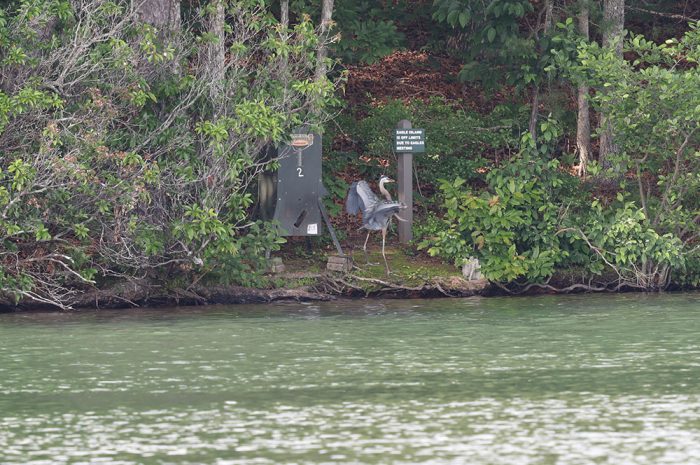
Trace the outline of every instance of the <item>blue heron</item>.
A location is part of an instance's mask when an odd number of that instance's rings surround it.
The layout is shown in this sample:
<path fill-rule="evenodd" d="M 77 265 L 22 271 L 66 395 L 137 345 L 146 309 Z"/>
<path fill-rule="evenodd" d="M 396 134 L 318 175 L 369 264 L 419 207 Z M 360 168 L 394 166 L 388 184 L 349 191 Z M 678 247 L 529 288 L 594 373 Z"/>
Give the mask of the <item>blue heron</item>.
<path fill-rule="evenodd" d="M 366 181 L 353 182 L 349 189 L 346 204 L 346 210 L 349 214 L 356 215 L 360 210 L 362 213 L 362 228 L 369 230 L 364 244 L 363 251 L 368 265 L 367 244 L 371 231 L 376 231 L 380 230 L 382 233 L 382 253 L 388 275 L 390 272 L 385 253 L 385 245 L 387 230 L 392 216 L 396 216 L 397 220 L 406 221 L 399 217 L 397 213 L 407 207 L 403 204 L 392 200 L 391 196 L 384 186 L 385 183 L 395 182 L 385 175 L 382 175 L 379 182 L 379 189 L 384 198 L 383 200 L 373 192 Z"/>

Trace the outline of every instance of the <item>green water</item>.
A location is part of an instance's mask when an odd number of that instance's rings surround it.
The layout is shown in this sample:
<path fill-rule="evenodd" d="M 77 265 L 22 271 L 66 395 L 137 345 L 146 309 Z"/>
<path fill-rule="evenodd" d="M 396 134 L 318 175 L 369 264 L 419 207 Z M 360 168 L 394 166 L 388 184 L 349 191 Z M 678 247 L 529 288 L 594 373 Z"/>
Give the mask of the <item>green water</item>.
<path fill-rule="evenodd" d="M 700 294 L 637 295 L 407 301 L 370 301 L 79 313 L 0 314 L 0 464 L 200 464 L 354 463 L 501 464 L 700 464 Z"/>

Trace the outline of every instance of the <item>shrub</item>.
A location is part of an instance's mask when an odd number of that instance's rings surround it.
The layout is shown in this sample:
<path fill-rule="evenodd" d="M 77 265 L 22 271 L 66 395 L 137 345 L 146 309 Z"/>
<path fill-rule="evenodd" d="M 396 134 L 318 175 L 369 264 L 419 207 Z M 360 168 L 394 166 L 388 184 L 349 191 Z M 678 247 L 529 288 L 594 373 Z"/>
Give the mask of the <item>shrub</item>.
<path fill-rule="evenodd" d="M 0 247 L 0 303 L 12 303 L 21 298 L 68 308 L 81 290 L 99 280 L 149 278 L 157 284 L 184 275 L 184 281 L 198 280 L 217 269 L 222 279 L 246 283 L 260 270 L 262 252 L 278 247 L 280 241 L 269 226 L 252 221 L 248 214 L 253 199 L 248 187 L 259 171 L 268 165 L 259 155 L 268 143 L 281 143 L 290 129 L 303 123 L 319 123 L 312 108 L 324 107 L 334 87 L 327 81 L 315 82 L 313 76 L 318 39 L 311 24 L 303 21 L 283 35 L 268 10 L 245 2 L 231 2 L 227 14 L 235 19 L 220 42 L 207 31 L 201 33 L 184 24 L 176 35 L 140 23 L 137 5 L 101 0 L 74 3 L 61 0 L 24 0 L 7 12 L 0 10 Z M 225 61 L 204 60 L 215 42 L 229 45 Z M 204 8 L 201 21 L 207 25 L 211 11 Z"/>
<path fill-rule="evenodd" d="M 418 247 L 427 248 L 431 255 L 451 259 L 459 266 L 466 257 L 474 256 L 480 259 L 483 274 L 494 281 L 509 282 L 522 278 L 530 282 L 542 282 L 552 275 L 556 267 L 566 261 L 568 252 L 557 235 L 566 206 L 557 201 L 564 192 L 573 188 L 575 179 L 560 171 L 556 160 L 547 162 L 528 156 L 522 156 L 514 159 L 502 167 L 491 170 L 485 178 L 489 188 L 480 194 L 475 194 L 466 188 L 464 180 L 443 181 L 440 186 L 444 201 L 445 213 L 443 227 L 435 236 L 422 242 Z"/>
<path fill-rule="evenodd" d="M 689 268 L 684 245 L 680 238 L 670 233 L 659 233 L 648 220 L 640 207 L 620 192 L 613 203 L 605 205 L 598 198 L 590 201 L 579 180 L 560 170 L 558 160 L 545 161 L 528 151 L 486 175 L 487 189 L 479 194 L 473 193 L 461 178 L 440 183 L 445 213 L 441 222 L 432 221 L 423 227 L 420 248 L 427 249 L 430 254 L 452 260 L 458 266 L 471 255 L 479 258 L 485 277 L 498 282 L 545 283 L 557 270 L 575 266 L 582 269 L 588 277 L 587 282 L 596 281 L 596 288 L 631 288 L 654 290 L 667 288 L 673 273 L 685 270 L 690 273 L 681 282 L 690 284 L 696 275 Z M 604 274 L 615 276 L 606 282 Z"/>
<path fill-rule="evenodd" d="M 351 139 L 357 142 L 358 156 L 365 156 L 375 160 L 375 164 L 354 163 L 363 176 L 376 177 L 387 169 L 376 161 L 383 160 L 391 164 L 396 160 L 393 151 L 393 131 L 399 121 L 405 119 L 411 120 L 414 126 L 426 129 L 426 152 L 415 156 L 414 162 L 419 180 L 424 183 L 437 184 L 438 179 L 459 176 L 469 180 L 483 177 L 482 171 L 476 169 L 489 167 L 494 156 L 506 157 L 517 148 L 520 129 L 527 119 L 526 113 L 520 107 L 498 106 L 487 116 L 450 105 L 442 98 L 435 98 L 426 104 L 417 100 L 409 104 L 395 100 L 367 109 L 367 114 L 355 121 L 349 118 L 343 121 L 345 129 Z"/>

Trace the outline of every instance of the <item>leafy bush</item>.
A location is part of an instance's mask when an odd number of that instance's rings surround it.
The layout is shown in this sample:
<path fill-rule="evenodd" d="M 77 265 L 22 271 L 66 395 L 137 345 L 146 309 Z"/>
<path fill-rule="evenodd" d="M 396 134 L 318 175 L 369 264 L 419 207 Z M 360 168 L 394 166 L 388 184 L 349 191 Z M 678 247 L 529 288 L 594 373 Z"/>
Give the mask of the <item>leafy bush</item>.
<path fill-rule="evenodd" d="M 191 282 L 216 271 L 223 280 L 248 283 L 260 269 L 265 250 L 275 250 L 280 240 L 269 226 L 252 221 L 248 213 L 254 200 L 248 186 L 267 165 L 260 155 L 267 143 L 280 143 L 295 125 L 319 122 L 312 109 L 321 107 L 331 99 L 333 87 L 328 81 L 315 82 L 313 75 L 318 39 L 311 24 L 304 20 L 282 35 L 271 13 L 253 2 L 230 2 L 228 16 L 235 19 L 221 40 L 208 31 L 198 31 L 183 25 L 175 35 L 140 22 L 137 4 L 98 0 L 74 3 L 62 0 L 23 0 L 7 12 L 0 12 L 0 303 L 10 303 L 22 298 L 66 308 L 80 291 L 100 280 L 148 278 L 158 284 L 180 277 Z M 224 60 L 201 59 L 215 56 L 213 48 L 224 43 L 229 46 Z M 213 12 L 205 7 L 196 19 L 207 25 Z"/>
<path fill-rule="evenodd" d="M 672 269 L 671 282 L 681 288 L 693 288 L 697 289 L 700 285 L 700 250 L 697 246 L 685 255 L 685 266 L 678 269 Z"/>
<path fill-rule="evenodd" d="M 698 228 L 694 212 L 700 208 L 700 127 L 700 70 L 697 64 L 699 60 L 700 25 L 691 23 L 691 28 L 681 40 L 671 39 L 660 46 L 635 35 L 625 46 L 636 58 L 632 61 L 617 59 L 612 50 L 593 44 L 579 46 L 579 65 L 576 69 L 597 91 L 592 102 L 605 114 L 612 127 L 617 150 L 612 159 L 611 176 L 617 176 L 621 173 L 629 173 L 635 182 L 632 186 L 648 220 L 663 231 L 681 233 L 690 238 L 697 237 Z M 653 179 L 654 188 L 647 183 Z"/>
<path fill-rule="evenodd" d="M 574 236 L 569 236 L 572 243 L 583 240 L 589 248 L 589 258 L 586 264 L 589 272 L 599 274 L 606 270 L 612 270 L 617 274 L 616 287 L 629 287 L 650 290 L 664 289 L 668 285 L 671 271 L 683 269 L 685 262 L 682 241 L 671 233 L 659 234 L 648 221 L 643 211 L 633 202 L 626 201 L 622 194 L 618 194 L 617 202 L 605 209 L 599 200 L 594 200 L 585 218 L 585 222 L 569 222 L 571 226 L 560 231 L 566 233 L 573 232 Z"/>
<path fill-rule="evenodd" d="M 360 20 L 356 19 L 344 24 L 343 37 L 335 47 L 336 55 L 345 63 L 357 62 L 370 64 L 390 54 L 403 43 L 403 34 L 399 33 L 393 21 L 377 20 L 370 19 Z M 363 17 L 361 14 L 356 17 Z"/>
<path fill-rule="evenodd" d="M 397 29 L 397 23 L 404 20 L 415 6 L 403 0 L 386 4 L 378 2 L 349 0 L 345 1 L 337 0 L 334 6 L 333 18 L 335 25 L 334 32 L 338 33 L 338 38 L 331 47 L 335 56 L 341 60 L 343 64 L 372 63 L 390 54 L 405 44 L 405 36 Z M 292 0 L 289 8 L 299 16 L 304 14 L 317 18 L 321 10 L 321 0 Z"/>
<path fill-rule="evenodd" d="M 605 115 L 613 130 L 616 151 L 611 157 L 605 185 L 616 187 L 617 198 L 588 200 L 574 189 L 582 186 L 557 170 L 555 162 L 541 161 L 549 157 L 562 130 L 552 121 L 543 122 L 538 142 L 524 139 L 520 143 L 523 156 L 491 171 L 486 177 L 487 191 L 476 195 L 464 188 L 465 182 L 452 176 L 441 185 L 446 213 L 442 227 L 433 226 L 433 235 L 421 243 L 430 252 L 459 262 L 471 254 L 482 260 L 482 269 L 489 278 L 499 281 L 543 282 L 558 269 L 570 266 L 582 267 L 599 288 L 634 288 L 646 290 L 664 289 L 673 281 L 679 285 L 695 285 L 700 281 L 696 262 L 700 229 L 697 212 L 700 207 L 700 151 L 700 83 L 699 62 L 700 25 L 692 25 L 684 37 L 656 45 L 637 35 L 626 42 L 628 60 L 619 59 L 614 50 L 576 40 L 571 20 L 561 25 L 560 49 L 552 54 L 556 66 L 578 82 L 585 82 L 596 90 L 591 98 L 597 110 Z"/>
<path fill-rule="evenodd" d="M 445 212 L 442 222 L 433 221 L 421 228 L 422 240 L 418 246 L 433 255 L 453 260 L 457 266 L 470 256 L 479 257 L 484 275 L 489 279 L 500 282 L 544 283 L 559 269 L 575 266 L 582 269 L 591 278 L 612 273 L 615 277 L 609 282 L 599 281 L 597 285 L 619 289 L 624 287 L 650 290 L 666 288 L 672 272 L 684 269 L 687 263 L 683 242 L 671 233 L 660 234 L 647 219 L 642 209 L 619 192 L 616 201 L 606 206 L 597 198 L 589 202 L 578 179 L 561 170 L 557 160 L 544 161 L 541 152 L 552 150 L 545 143 L 536 148 L 527 134 L 523 137 L 524 150 L 522 155 L 489 172 L 486 177 L 487 189 L 479 194 L 472 193 L 462 178 L 440 183 Z M 542 135 L 552 129 L 552 121 L 541 124 Z"/>
<path fill-rule="evenodd" d="M 484 169 L 492 163 L 485 155 L 506 156 L 517 147 L 520 127 L 528 119 L 523 107 L 497 106 L 490 115 L 485 116 L 449 105 L 444 99 L 436 98 L 426 104 L 418 101 L 408 104 L 395 100 L 368 109 L 366 115 L 357 121 L 348 118 L 342 121 L 350 139 L 357 141 L 359 154 L 375 159 L 381 159 L 393 163 L 395 156 L 393 152 L 393 131 L 399 121 L 405 119 L 411 120 L 414 126 L 426 129 L 426 153 L 415 155 L 414 162 L 420 182 L 436 183 L 439 178 L 457 176 L 467 179 L 482 178 Z M 357 167 L 363 176 L 374 177 L 385 171 L 387 167 L 357 163 Z"/>
<path fill-rule="evenodd" d="M 466 0 L 435 0 L 433 18 L 439 23 L 447 23 L 459 32 L 460 42 L 466 45 L 459 50 L 463 54 L 464 64 L 459 77 L 466 81 L 479 81 L 487 87 L 494 87 L 497 78 L 502 76 L 509 85 L 524 85 L 539 79 L 538 52 L 538 44 L 533 38 L 525 35 L 521 30 L 522 17 L 535 10 L 530 0 L 494 0 L 490 2 L 477 2 Z M 541 49 L 548 50 L 547 44 L 542 44 Z"/>
<path fill-rule="evenodd" d="M 444 201 L 445 214 L 443 228 L 437 231 L 435 236 L 420 243 L 419 248 L 427 248 L 430 254 L 453 260 L 457 266 L 465 259 L 473 255 L 480 259 L 483 273 L 486 277 L 495 281 L 508 282 L 523 278 L 529 282 L 541 282 L 553 274 L 556 267 L 566 261 L 569 252 L 561 244 L 561 239 L 557 234 L 565 207 L 558 200 L 575 187 L 575 179 L 560 171 L 556 160 L 547 162 L 528 156 L 513 159 L 503 167 L 494 169 L 486 175 L 488 190 L 480 194 L 475 194 L 465 187 L 465 181 L 460 178 L 450 181 L 444 180 L 440 186 Z"/>
<path fill-rule="evenodd" d="M 611 48 L 602 48 L 595 44 L 581 43 L 578 48 L 578 65 L 572 65 L 573 71 L 597 90 L 592 100 L 597 109 L 605 114 L 614 135 L 615 153 L 609 157 L 610 167 L 605 174 L 612 179 L 620 179 L 623 173 L 632 183 L 621 182 L 621 187 L 629 191 L 640 208 L 647 239 L 638 239 L 639 250 L 634 253 L 640 258 L 635 265 L 635 273 L 640 275 L 640 281 L 663 287 L 670 269 L 681 270 L 688 261 L 677 255 L 695 256 L 700 229 L 698 214 L 700 207 L 700 81 L 700 23 L 696 23 L 679 39 L 669 39 L 660 45 L 635 34 L 625 43 L 626 54 L 631 60 L 619 59 Z M 664 250 L 649 250 L 645 244 L 660 242 L 667 246 Z M 694 281 L 696 275 L 691 265 L 685 268 L 690 273 L 687 278 L 679 278 L 681 282 Z"/>

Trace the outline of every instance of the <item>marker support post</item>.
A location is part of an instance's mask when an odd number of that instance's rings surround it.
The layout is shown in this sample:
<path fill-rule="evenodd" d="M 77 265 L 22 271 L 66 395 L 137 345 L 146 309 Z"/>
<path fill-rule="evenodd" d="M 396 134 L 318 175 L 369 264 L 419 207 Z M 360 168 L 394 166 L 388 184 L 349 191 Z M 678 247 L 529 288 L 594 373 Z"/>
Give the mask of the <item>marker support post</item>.
<path fill-rule="evenodd" d="M 397 152 L 398 162 L 397 182 L 398 196 L 398 200 L 404 204 L 407 208 L 403 209 L 399 212 L 399 216 L 406 221 L 398 221 L 398 230 L 400 243 L 409 243 L 412 239 L 413 211 L 413 189 L 412 185 L 413 173 L 413 152 Z M 410 121 L 406 120 L 401 120 L 397 125 L 397 129 L 411 129 L 412 125 Z"/>

